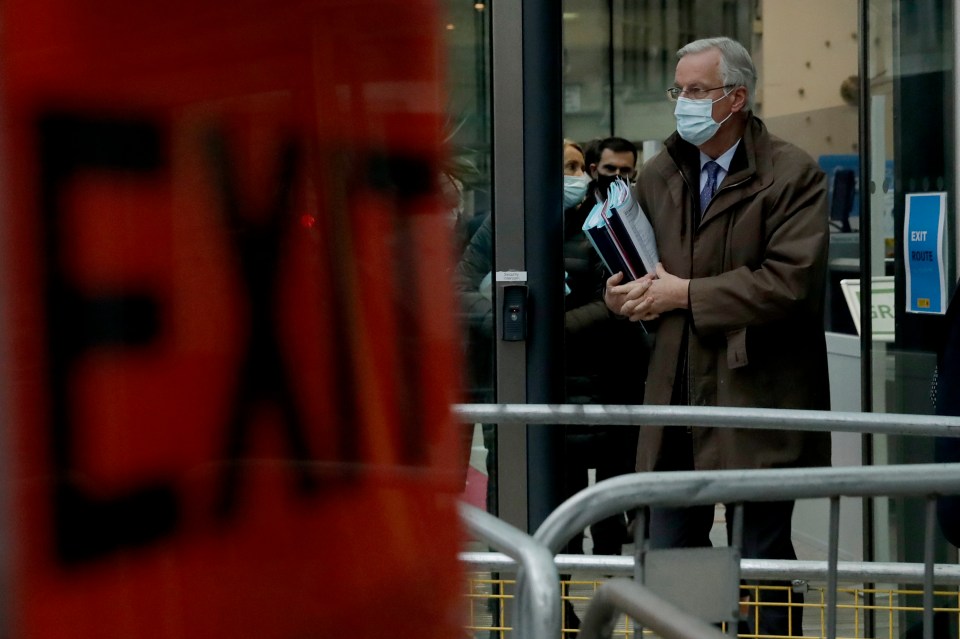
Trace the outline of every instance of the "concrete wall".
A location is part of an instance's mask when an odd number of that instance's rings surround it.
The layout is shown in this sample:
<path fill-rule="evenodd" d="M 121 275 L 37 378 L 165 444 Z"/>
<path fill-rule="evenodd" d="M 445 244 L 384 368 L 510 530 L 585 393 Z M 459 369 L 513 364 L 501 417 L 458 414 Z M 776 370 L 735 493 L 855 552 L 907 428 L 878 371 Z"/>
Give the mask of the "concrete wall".
<path fill-rule="evenodd" d="M 848 154 L 857 152 L 858 124 L 857 107 L 844 101 L 841 91 L 843 82 L 858 73 L 858 0 L 808 0 L 802 3 L 765 0 L 761 5 L 761 46 L 754 56 L 760 78 L 757 95 L 758 110 L 773 132 L 799 145 L 814 157 L 825 154 Z"/>

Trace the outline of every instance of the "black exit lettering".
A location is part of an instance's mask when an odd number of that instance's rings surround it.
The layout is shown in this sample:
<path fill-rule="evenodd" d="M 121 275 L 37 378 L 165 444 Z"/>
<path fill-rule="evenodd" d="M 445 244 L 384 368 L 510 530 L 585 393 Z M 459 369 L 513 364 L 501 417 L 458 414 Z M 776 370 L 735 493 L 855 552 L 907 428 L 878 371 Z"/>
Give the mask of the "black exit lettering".
<path fill-rule="evenodd" d="M 279 409 L 289 457 L 297 474 L 297 490 L 304 495 L 312 494 L 318 486 L 302 418 L 294 397 L 276 325 L 276 302 L 274 298 L 283 239 L 293 217 L 292 200 L 298 169 L 298 145 L 290 139 L 282 145 L 274 187 L 274 198 L 265 216 L 251 215 L 245 209 L 231 163 L 226 138 L 215 132 L 208 137 L 208 146 L 236 259 L 246 291 L 250 317 L 250 325 L 228 420 L 224 454 L 225 464 L 215 508 L 216 517 L 223 519 L 235 513 L 244 458 L 252 424 L 251 418 L 258 403 L 269 402 Z"/>
<path fill-rule="evenodd" d="M 163 482 L 131 487 L 121 494 L 108 497 L 90 494 L 78 481 L 75 455 L 78 437 L 70 407 L 70 385 L 79 359 L 91 350 L 107 346 L 134 349 L 149 345 L 158 334 L 158 300 L 148 291 L 120 290 L 109 293 L 90 293 L 72 283 L 63 259 L 68 242 L 62 235 L 63 196 L 72 178 L 84 171 L 112 171 L 136 177 L 155 173 L 165 165 L 161 131 L 148 121 L 109 119 L 72 114 L 48 114 L 39 120 L 40 203 L 43 251 L 46 261 L 43 285 L 46 316 L 45 327 L 49 365 L 51 459 L 53 464 L 53 514 L 55 553 L 67 566 L 95 560 L 123 548 L 143 545 L 170 534 L 178 524 L 179 507 L 172 483 Z"/>
<path fill-rule="evenodd" d="M 148 118 L 125 118 L 52 111 L 37 119 L 43 256 L 46 260 L 43 281 L 50 404 L 49 432 L 53 485 L 51 493 L 56 558 L 67 567 L 97 562 L 125 549 L 147 546 L 175 535 L 181 522 L 182 500 L 171 477 L 127 487 L 111 495 L 96 494 L 76 478 L 84 476 L 77 459 L 79 433 L 70 399 L 83 358 L 96 349 L 141 349 L 155 344 L 161 335 L 162 300 L 158 291 L 126 289 L 95 293 L 72 280 L 65 260 L 71 241 L 63 236 L 65 195 L 73 179 L 85 172 L 105 172 L 133 180 L 155 177 L 170 168 L 164 128 Z M 266 211 L 249 210 L 242 197 L 226 134 L 214 131 L 204 142 L 220 202 L 225 240 L 230 245 L 249 315 L 226 422 L 210 428 L 223 432 L 221 451 L 212 451 L 221 465 L 210 518 L 223 523 L 237 516 L 257 408 L 266 405 L 278 410 L 278 423 L 294 481 L 293 492 L 302 498 L 316 495 L 321 485 L 302 412 L 294 392 L 289 361 L 285 360 L 277 317 L 280 260 L 295 219 L 294 198 L 302 170 L 301 145 L 293 136 L 281 145 L 271 186 L 273 195 Z M 370 179 L 361 185 L 397 204 L 384 236 L 410 240 L 410 217 L 418 198 L 433 189 L 432 165 L 423 158 L 373 154 L 360 162 Z M 348 337 L 349 313 L 334 307 L 336 335 L 330 336 L 334 366 L 341 373 L 331 381 L 342 400 L 333 407 L 339 425 L 337 447 L 326 461 L 343 462 L 339 480 L 353 481 L 362 461 L 355 383 L 358 376 Z M 416 312 L 400 292 L 405 290 L 402 277 L 415 271 L 413 252 L 401 250 L 393 284 L 404 343 L 398 345 L 402 371 L 414 371 L 422 354 L 418 348 Z M 401 464 L 424 465 L 421 397 L 413 379 L 404 379 L 400 399 L 404 403 L 398 437 Z M 340 252 L 326 251 L 330 273 L 338 273 Z M 341 278 L 333 277 L 334 297 L 343 297 Z"/>
<path fill-rule="evenodd" d="M 131 487 L 111 496 L 94 495 L 76 479 L 84 474 L 77 466 L 76 454 L 79 437 L 69 397 L 81 357 L 98 348 L 138 349 L 152 344 L 159 335 L 160 300 L 153 291 L 133 290 L 91 293 L 72 281 L 64 260 L 70 241 L 63 236 L 64 195 L 72 179 L 86 171 L 108 172 L 136 179 L 152 176 L 168 168 L 162 128 L 150 120 L 94 116 L 71 113 L 50 113 L 38 119 L 41 220 L 46 264 L 43 285 L 46 314 L 45 332 L 49 356 L 50 440 L 53 475 L 52 503 L 55 555 L 67 567 L 99 560 L 123 549 L 149 545 L 176 533 L 182 506 L 172 479 Z M 233 244 L 250 311 L 250 327 L 225 429 L 222 475 L 214 515 L 221 519 L 234 513 L 250 427 L 251 403 L 258 401 L 273 402 L 281 413 L 281 426 L 298 474 L 298 493 L 312 493 L 317 483 L 311 469 L 308 445 L 278 341 L 273 294 L 284 223 L 290 217 L 291 195 L 298 160 L 296 144 L 288 144 L 281 155 L 275 202 L 265 221 L 255 224 L 243 217 L 223 138 L 214 138 L 211 146 L 225 213 L 235 237 Z"/>

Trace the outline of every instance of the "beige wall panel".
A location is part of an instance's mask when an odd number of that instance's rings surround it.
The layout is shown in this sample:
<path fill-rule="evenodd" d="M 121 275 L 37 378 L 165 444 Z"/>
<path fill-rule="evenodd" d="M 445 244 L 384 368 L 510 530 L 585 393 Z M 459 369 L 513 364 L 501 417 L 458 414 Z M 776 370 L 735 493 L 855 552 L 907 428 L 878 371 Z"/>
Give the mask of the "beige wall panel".
<path fill-rule="evenodd" d="M 858 73 L 858 0 L 805 0 L 801 2 L 782 0 L 763 0 L 762 5 L 762 62 L 759 71 L 762 84 L 762 113 L 767 119 L 795 113 L 826 109 L 844 104 L 840 92 L 841 82 Z"/>

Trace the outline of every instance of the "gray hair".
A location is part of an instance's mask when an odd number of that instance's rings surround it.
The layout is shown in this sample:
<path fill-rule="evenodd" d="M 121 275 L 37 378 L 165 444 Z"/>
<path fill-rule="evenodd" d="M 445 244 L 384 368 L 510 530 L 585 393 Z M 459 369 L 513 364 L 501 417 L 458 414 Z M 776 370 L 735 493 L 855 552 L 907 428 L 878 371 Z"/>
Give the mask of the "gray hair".
<path fill-rule="evenodd" d="M 742 44 L 728 37 L 716 37 L 700 39 L 689 43 L 677 51 L 678 58 L 716 48 L 720 53 L 720 69 L 723 85 L 733 85 L 746 87 L 748 95 L 748 106 L 752 109 L 757 79 L 757 73 L 751 57 L 749 53 Z"/>

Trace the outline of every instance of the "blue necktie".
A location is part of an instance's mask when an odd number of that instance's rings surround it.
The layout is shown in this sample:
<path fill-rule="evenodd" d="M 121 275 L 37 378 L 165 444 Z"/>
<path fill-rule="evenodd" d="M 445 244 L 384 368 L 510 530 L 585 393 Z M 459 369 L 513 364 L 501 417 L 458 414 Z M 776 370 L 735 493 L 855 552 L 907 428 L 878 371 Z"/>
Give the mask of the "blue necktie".
<path fill-rule="evenodd" d="M 713 161 L 708 161 L 703 168 L 707 173 L 707 180 L 705 185 L 700 194 L 700 211 L 702 216 L 716 191 L 717 187 L 717 179 L 720 168 L 719 164 Z"/>

